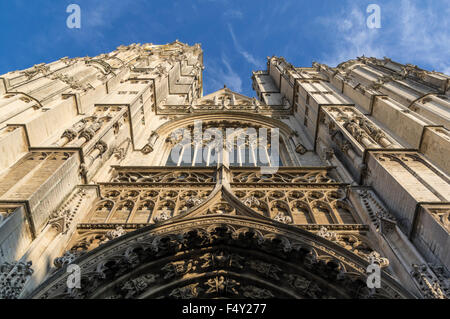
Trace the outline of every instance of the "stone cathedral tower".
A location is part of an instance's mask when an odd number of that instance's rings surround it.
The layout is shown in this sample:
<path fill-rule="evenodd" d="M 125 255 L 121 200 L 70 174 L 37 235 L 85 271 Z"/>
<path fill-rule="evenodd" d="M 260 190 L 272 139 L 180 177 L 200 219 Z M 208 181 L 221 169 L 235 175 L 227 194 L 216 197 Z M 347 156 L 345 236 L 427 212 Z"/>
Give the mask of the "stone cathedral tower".
<path fill-rule="evenodd" d="M 190 46 L 176 41 L 166 45 L 129 45 L 93 58 L 67 58 L 0 76 L 0 298 L 405 298 L 449 298 L 450 133 L 450 77 L 388 60 L 363 57 L 343 63 L 335 68 L 315 63 L 310 67 L 295 67 L 280 57 L 267 58 L 267 70 L 254 72 L 251 79 L 258 98 L 250 98 L 225 88 L 203 97 L 202 83 L 203 57 L 200 45 Z M 372 288 L 368 283 L 368 266 L 380 270 L 381 287 Z"/>

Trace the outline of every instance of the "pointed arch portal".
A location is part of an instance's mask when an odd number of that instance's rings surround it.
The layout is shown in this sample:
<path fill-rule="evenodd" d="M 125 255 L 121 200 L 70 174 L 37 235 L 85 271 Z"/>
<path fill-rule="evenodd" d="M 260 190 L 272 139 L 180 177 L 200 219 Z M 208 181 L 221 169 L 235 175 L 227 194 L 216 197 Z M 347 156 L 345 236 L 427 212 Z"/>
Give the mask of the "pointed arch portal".
<path fill-rule="evenodd" d="M 239 211 L 235 216 L 217 213 L 196 214 L 194 210 L 181 218 L 141 228 L 102 245 L 75 260 L 81 271 L 81 287 L 69 289 L 66 283 L 68 279 L 67 266 L 57 272 L 39 287 L 34 294 L 33 298 L 167 298 L 184 299 L 207 298 L 248 298 L 252 299 L 275 298 L 409 298 L 413 297 L 388 274 L 382 271 L 382 287 L 374 292 L 367 288 L 365 271 L 368 265 L 367 261 L 335 243 L 305 230 L 262 217 L 256 218 L 240 212 L 249 208 L 232 206 Z M 217 189 L 209 198 L 215 198 L 225 190 Z"/>

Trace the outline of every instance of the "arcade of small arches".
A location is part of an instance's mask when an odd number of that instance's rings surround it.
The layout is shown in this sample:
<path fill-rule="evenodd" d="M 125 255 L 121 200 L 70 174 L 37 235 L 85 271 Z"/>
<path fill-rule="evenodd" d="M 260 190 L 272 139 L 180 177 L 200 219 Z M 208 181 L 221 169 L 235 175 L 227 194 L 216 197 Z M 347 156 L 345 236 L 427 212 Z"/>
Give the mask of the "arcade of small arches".
<path fill-rule="evenodd" d="M 269 185 L 265 187 L 256 188 L 236 187 L 231 188 L 235 199 L 264 217 L 273 219 L 282 223 L 303 225 L 308 224 L 328 225 L 339 224 L 357 224 L 355 215 L 345 198 L 345 190 L 339 187 L 321 188 L 291 188 L 287 189 L 273 188 Z M 213 190 L 212 187 L 205 187 L 189 186 L 181 188 L 166 188 L 162 191 L 155 185 L 149 185 L 137 187 L 131 185 L 126 188 L 122 187 L 106 186 L 102 188 L 104 196 L 98 200 L 88 218 L 88 223 L 103 223 L 122 224 L 126 223 L 141 224 L 149 224 L 161 222 L 179 215 L 183 216 L 190 210 L 207 201 Z M 209 214 L 235 214 L 235 209 L 232 204 L 224 200 L 214 203 L 209 202 Z"/>

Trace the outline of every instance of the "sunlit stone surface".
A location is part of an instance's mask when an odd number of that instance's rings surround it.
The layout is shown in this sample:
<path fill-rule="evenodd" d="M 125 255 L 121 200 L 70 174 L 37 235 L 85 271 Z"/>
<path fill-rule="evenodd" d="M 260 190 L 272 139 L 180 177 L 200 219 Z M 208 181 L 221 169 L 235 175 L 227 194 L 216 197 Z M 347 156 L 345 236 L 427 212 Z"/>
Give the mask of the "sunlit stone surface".
<path fill-rule="evenodd" d="M 256 99 L 223 88 L 211 94 L 203 96 L 203 54 L 199 44 L 191 46 L 176 41 L 167 45 L 133 44 L 93 58 L 63 58 L 50 64 L 41 64 L 22 71 L 14 71 L 0 76 L 0 298 L 419 298 L 448 298 L 449 292 L 450 134 L 450 76 L 391 61 L 364 57 L 342 63 L 335 68 L 315 63 L 310 67 L 295 67 L 280 57 L 269 57 L 266 70 L 253 72 L 252 78 Z M 366 269 L 371 263 L 381 268 L 381 288 L 368 289 Z M 67 287 L 67 266 L 76 264 L 81 271 L 80 287 Z"/>

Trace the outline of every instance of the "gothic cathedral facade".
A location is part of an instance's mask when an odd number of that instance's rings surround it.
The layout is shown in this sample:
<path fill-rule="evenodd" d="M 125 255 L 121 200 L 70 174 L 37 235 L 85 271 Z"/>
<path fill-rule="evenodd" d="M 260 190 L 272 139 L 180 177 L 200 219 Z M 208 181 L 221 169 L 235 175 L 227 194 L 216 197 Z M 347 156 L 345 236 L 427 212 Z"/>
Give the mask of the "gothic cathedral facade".
<path fill-rule="evenodd" d="M 440 298 L 449 298 L 450 232 L 450 76 L 385 59 L 361 57 L 333 67 L 313 62 L 312 67 L 295 67 L 281 57 L 268 57 L 266 70 L 252 72 L 254 99 L 224 88 L 203 96 L 203 54 L 199 44 L 191 46 L 177 41 L 166 45 L 134 44 L 91 58 L 64 58 L 0 76 L 0 298 L 247 298 L 253 299 L 272 298 Z"/>

